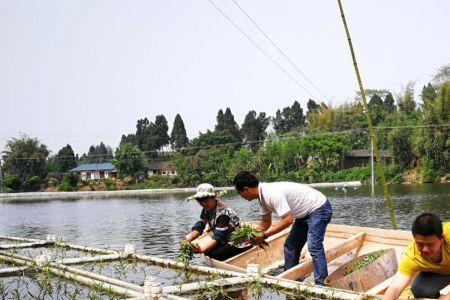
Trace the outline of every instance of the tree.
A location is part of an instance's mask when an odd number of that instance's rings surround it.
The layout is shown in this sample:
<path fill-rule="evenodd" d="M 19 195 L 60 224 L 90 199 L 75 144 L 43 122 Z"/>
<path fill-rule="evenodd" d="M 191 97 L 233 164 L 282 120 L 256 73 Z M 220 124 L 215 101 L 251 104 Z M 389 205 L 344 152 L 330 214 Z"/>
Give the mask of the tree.
<path fill-rule="evenodd" d="M 245 118 L 241 128 L 241 135 L 245 143 L 249 144 L 254 152 L 259 148 L 260 142 L 264 139 L 265 135 L 265 131 L 269 123 L 269 119 L 266 114 L 262 112 L 257 116 L 257 112 L 253 111 L 249 111 Z"/>
<path fill-rule="evenodd" d="M 225 129 L 224 118 L 224 114 L 222 109 L 219 109 L 216 119 L 217 123 L 215 126 L 215 131 L 224 131 Z"/>
<path fill-rule="evenodd" d="M 118 178 L 131 177 L 137 179 L 138 175 L 146 172 L 147 168 L 147 164 L 144 155 L 137 149 L 130 144 L 122 144 L 116 149 L 115 154 L 115 158 L 112 162 L 116 169 L 118 174 Z"/>
<path fill-rule="evenodd" d="M 223 116 L 223 124 L 224 128 L 223 130 L 227 131 L 233 135 L 235 137 L 236 141 L 240 141 L 239 127 L 234 118 L 234 116 L 231 111 L 230 108 L 227 107 Z"/>
<path fill-rule="evenodd" d="M 407 130 L 397 129 L 393 129 L 389 134 L 389 143 L 391 147 L 391 151 L 393 158 L 394 163 L 398 166 L 403 170 L 409 168 L 413 159 L 412 145 L 409 132 Z"/>
<path fill-rule="evenodd" d="M 424 104 L 425 105 L 427 105 L 429 103 L 433 102 L 436 96 L 436 90 L 434 86 L 430 84 L 429 82 L 427 86 L 424 85 L 422 91 L 421 97 Z"/>
<path fill-rule="evenodd" d="M 309 99 L 307 103 L 307 115 L 313 113 L 318 113 L 321 106 L 314 101 L 315 100 Z"/>
<path fill-rule="evenodd" d="M 439 89 L 434 101 L 424 106 L 424 125 L 445 125 L 441 127 L 432 127 L 423 129 L 424 143 L 424 148 L 427 168 L 435 170 L 443 174 L 450 169 L 450 128 L 446 127 L 450 122 L 450 82 L 443 84 Z"/>
<path fill-rule="evenodd" d="M 433 77 L 433 83 L 439 86 L 447 82 L 450 82 L 450 62 L 449 64 L 442 66 L 441 66 Z"/>
<path fill-rule="evenodd" d="M 183 148 L 188 146 L 189 141 L 186 132 L 183 120 L 179 114 L 177 114 L 174 120 L 172 131 L 171 133 L 170 140 L 171 145 L 173 150 L 179 151 Z"/>
<path fill-rule="evenodd" d="M 128 143 L 134 146 L 137 146 L 136 135 L 134 134 L 130 134 L 126 135 L 122 135 L 120 143 L 120 145 L 123 144 Z"/>
<path fill-rule="evenodd" d="M 273 121 L 274 128 L 277 134 L 281 134 L 286 133 L 295 129 L 300 129 L 304 127 L 305 123 L 305 119 L 303 114 L 303 110 L 298 102 L 294 101 L 293 105 L 290 107 L 284 107 L 281 113 L 280 110 L 277 110 L 276 115 Z"/>
<path fill-rule="evenodd" d="M 383 119 L 383 103 L 384 105 L 382 98 L 376 94 L 375 94 L 370 98 L 369 105 L 369 110 L 372 121 L 374 126 L 378 125 Z"/>
<path fill-rule="evenodd" d="M 76 167 L 77 165 L 76 158 L 72 148 L 71 145 L 67 144 L 67 145 L 60 149 L 57 154 L 54 158 L 54 160 L 60 173 L 64 173 L 71 169 Z"/>
<path fill-rule="evenodd" d="M 398 102 L 399 111 L 403 112 L 408 115 L 410 115 L 414 113 L 416 108 L 416 103 L 414 99 L 414 88 L 415 82 L 411 81 L 407 83 L 407 84 L 403 91 L 403 95 L 400 95 Z"/>
<path fill-rule="evenodd" d="M 168 145 L 169 145 L 170 139 L 169 135 L 168 134 L 168 123 L 164 115 L 157 115 L 155 119 L 155 124 L 154 128 L 155 128 L 154 132 L 157 137 L 156 148 L 157 146 L 156 150 L 160 150 L 164 147 Z"/>
<path fill-rule="evenodd" d="M 383 104 L 384 108 L 388 113 L 392 113 L 396 111 L 397 108 L 396 107 L 394 99 L 392 95 L 393 94 L 389 92 L 386 96 Z"/>
<path fill-rule="evenodd" d="M 47 172 L 46 167 L 46 160 L 49 154 L 46 146 L 40 143 L 39 139 L 29 137 L 25 135 L 18 139 L 14 138 L 7 141 L 3 155 L 5 173 L 9 175 L 17 175 L 21 182 L 25 182 L 32 177 L 37 176 L 41 178 L 45 177 Z"/>
<path fill-rule="evenodd" d="M 303 114 L 303 110 L 300 105 L 298 101 L 294 101 L 293 105 L 290 108 L 289 115 L 288 113 L 287 120 L 287 124 L 289 131 L 295 129 L 300 129 L 304 127 L 305 123 L 304 115 Z"/>
<path fill-rule="evenodd" d="M 112 149 L 110 146 L 106 146 L 102 141 L 99 145 L 91 145 L 90 147 L 86 158 L 87 158 L 88 163 L 101 163 L 110 161 L 113 157 L 112 156 Z"/>

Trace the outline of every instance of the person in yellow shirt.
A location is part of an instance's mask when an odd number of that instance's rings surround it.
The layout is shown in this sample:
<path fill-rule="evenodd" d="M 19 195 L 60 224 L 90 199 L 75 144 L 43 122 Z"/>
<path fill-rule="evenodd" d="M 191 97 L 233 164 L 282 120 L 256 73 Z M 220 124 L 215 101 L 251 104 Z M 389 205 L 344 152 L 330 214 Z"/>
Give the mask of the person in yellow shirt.
<path fill-rule="evenodd" d="M 431 213 L 423 213 L 416 218 L 412 226 L 412 232 L 414 239 L 408 247 L 400 263 L 396 274 L 391 285 L 386 292 L 383 298 L 384 300 L 397 299 L 406 287 L 412 282 L 411 290 L 415 298 L 432 298 L 444 300 L 450 300 L 450 292 L 445 295 L 440 295 L 440 291 L 450 285 L 450 222 L 442 222 L 440 218 L 436 215 Z"/>

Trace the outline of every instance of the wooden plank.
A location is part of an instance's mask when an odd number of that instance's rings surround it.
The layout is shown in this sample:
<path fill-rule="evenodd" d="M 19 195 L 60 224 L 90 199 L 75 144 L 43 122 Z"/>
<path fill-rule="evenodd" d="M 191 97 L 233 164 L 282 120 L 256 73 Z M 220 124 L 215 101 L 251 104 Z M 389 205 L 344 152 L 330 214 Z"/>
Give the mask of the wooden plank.
<path fill-rule="evenodd" d="M 325 251 L 327 262 L 329 262 L 345 254 L 354 249 L 358 248 L 361 243 L 363 243 L 365 232 L 360 232 L 352 237 L 337 245 Z M 312 272 L 313 268 L 313 262 L 311 258 L 307 259 L 307 260 L 293 268 L 290 269 L 278 275 L 277 277 L 282 278 L 293 280 L 296 280 Z"/>
<path fill-rule="evenodd" d="M 367 294 L 374 295 L 381 294 L 386 291 L 387 288 L 391 285 L 393 278 L 394 277 L 390 277 L 390 278 L 384 281 L 378 285 L 372 288 L 366 292 Z"/>

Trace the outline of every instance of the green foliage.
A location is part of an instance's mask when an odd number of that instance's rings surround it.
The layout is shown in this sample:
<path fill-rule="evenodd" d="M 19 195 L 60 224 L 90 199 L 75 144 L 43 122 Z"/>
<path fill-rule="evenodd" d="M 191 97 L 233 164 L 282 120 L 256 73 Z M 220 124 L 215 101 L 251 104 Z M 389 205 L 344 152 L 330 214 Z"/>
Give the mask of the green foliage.
<path fill-rule="evenodd" d="M 189 142 L 188 138 L 187 137 L 184 123 L 180 115 L 178 114 L 177 114 L 174 120 L 174 122 L 172 130 L 170 139 L 170 143 L 172 147 L 175 151 L 179 151 L 183 148 L 188 146 Z"/>
<path fill-rule="evenodd" d="M 393 94 L 389 92 L 386 96 L 383 104 L 384 108 L 387 113 L 393 113 L 397 110 L 394 99 L 392 95 Z"/>
<path fill-rule="evenodd" d="M 345 276 L 346 276 L 359 270 L 370 264 L 376 260 L 383 255 L 385 251 L 381 250 L 367 255 L 362 259 L 357 261 L 353 264 L 351 268 L 345 270 L 344 275 Z"/>
<path fill-rule="evenodd" d="M 76 191 L 79 178 L 78 178 L 77 174 L 73 173 L 69 172 L 71 173 L 66 173 L 63 178 L 61 185 L 58 187 L 58 191 Z"/>
<path fill-rule="evenodd" d="M 189 268 L 189 264 L 190 262 L 193 258 L 195 251 L 196 253 L 195 249 L 192 244 L 188 242 L 183 242 L 180 246 L 179 254 L 177 256 L 175 260 L 177 262 L 183 264 L 184 268 Z"/>
<path fill-rule="evenodd" d="M 90 147 L 87 155 L 83 154 L 80 160 L 83 163 L 98 163 L 109 162 L 113 157 L 112 152 L 112 148 L 109 146 L 107 146 L 102 142 L 101 141 L 99 145 L 91 145 Z"/>
<path fill-rule="evenodd" d="M 304 127 L 305 123 L 305 118 L 303 112 L 303 110 L 300 105 L 296 100 L 291 107 L 285 107 L 281 112 L 278 108 L 275 118 L 273 120 L 274 128 L 277 134 L 282 134 L 286 133 L 295 129 L 300 129 Z M 315 104 L 311 102 L 311 106 L 315 108 Z"/>
<path fill-rule="evenodd" d="M 442 173 L 448 172 L 450 165 L 450 127 L 440 127 L 432 128 L 424 128 L 422 132 L 423 138 L 423 143 L 426 165 L 428 169 L 432 169 Z M 424 106 L 424 123 L 427 125 L 433 125 L 437 124 L 448 125 L 450 122 L 450 83 L 444 83 L 439 89 L 438 93 L 433 102 L 427 102 Z"/>
<path fill-rule="evenodd" d="M 23 136 L 18 139 L 14 138 L 8 141 L 3 152 L 4 168 L 6 174 L 11 175 L 16 175 L 22 182 L 26 182 L 30 178 L 34 176 L 45 177 L 47 172 L 46 165 L 46 159 L 49 154 L 46 146 L 40 143 L 38 139 L 33 139 L 26 136 Z"/>
<path fill-rule="evenodd" d="M 38 176 L 34 176 L 26 180 L 22 187 L 22 190 L 26 192 L 39 191 L 41 187 L 42 181 L 40 177 Z"/>
<path fill-rule="evenodd" d="M 119 178 L 131 177 L 135 179 L 139 177 L 139 173 L 146 172 L 147 168 L 147 164 L 145 158 L 141 152 L 130 144 L 126 143 L 121 145 L 116 149 L 115 154 L 115 158 L 112 162 L 116 169 Z"/>
<path fill-rule="evenodd" d="M 233 136 L 233 141 L 234 143 L 242 141 L 241 140 L 239 129 L 239 127 L 234 118 L 234 116 L 231 111 L 230 108 L 226 108 L 225 112 L 224 114 L 221 108 L 218 112 L 217 118 L 216 116 L 217 123 L 215 127 L 215 132 L 221 132 L 221 134 L 225 133 L 230 135 Z"/>
<path fill-rule="evenodd" d="M 232 233 L 229 240 L 232 244 L 236 245 L 240 245 L 246 242 L 252 242 L 260 231 L 257 230 L 253 228 L 249 225 L 245 224 L 240 228 Z"/>
<path fill-rule="evenodd" d="M 22 184 L 22 182 L 18 175 L 6 175 L 3 179 L 3 186 L 7 188 L 10 192 L 19 192 Z"/>
<path fill-rule="evenodd" d="M 265 136 L 266 129 L 269 124 L 269 119 L 265 113 L 260 113 L 257 117 L 257 113 L 254 111 L 249 111 L 245 118 L 240 132 L 243 139 L 244 143 L 248 144 L 255 153 L 258 150 Z"/>
<path fill-rule="evenodd" d="M 72 148 L 71 145 L 67 144 L 67 145 L 59 150 L 57 154 L 53 159 L 53 160 L 57 167 L 57 171 L 61 173 L 64 173 L 71 169 L 75 168 L 77 165 L 76 158 Z M 104 144 L 103 147 L 105 147 Z"/>
<path fill-rule="evenodd" d="M 398 165 L 402 170 L 406 169 L 411 166 L 411 164 L 413 157 L 411 141 L 409 133 L 405 130 L 399 129 L 393 129 L 389 134 L 389 142 L 391 146 L 391 151 L 394 163 Z"/>
<path fill-rule="evenodd" d="M 398 101 L 398 105 L 399 111 L 403 112 L 408 115 L 410 115 L 415 112 L 416 107 L 416 103 L 414 99 L 414 87 L 415 83 L 411 81 L 407 83 L 407 84 L 403 91 L 403 94 L 399 97 Z"/>

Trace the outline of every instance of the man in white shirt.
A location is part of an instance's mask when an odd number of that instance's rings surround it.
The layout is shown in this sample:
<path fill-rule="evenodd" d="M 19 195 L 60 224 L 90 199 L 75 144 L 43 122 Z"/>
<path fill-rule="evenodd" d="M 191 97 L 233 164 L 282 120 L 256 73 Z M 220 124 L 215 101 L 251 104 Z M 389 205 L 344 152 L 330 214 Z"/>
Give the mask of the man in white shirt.
<path fill-rule="evenodd" d="M 251 173 L 246 171 L 241 171 L 235 177 L 233 181 L 233 185 L 240 196 L 249 201 L 258 199 L 261 213 L 261 222 L 259 228 L 263 232 L 254 239 L 255 244 L 262 243 L 266 238 L 283 230 L 292 224 L 292 228 L 284 244 L 284 254 L 285 262 L 284 269 L 287 270 L 297 265 L 299 261 L 301 250 L 308 240 L 308 250 L 313 260 L 314 266 L 314 277 L 316 285 L 325 285 L 324 280 L 328 276 L 327 265 L 323 244 L 324 237 L 327 225 L 331 221 L 332 213 L 332 209 L 330 203 L 322 193 L 305 185 L 291 182 L 260 183 L 257 177 Z M 282 219 L 278 224 L 270 228 L 272 221 L 271 212 L 277 213 Z"/>

